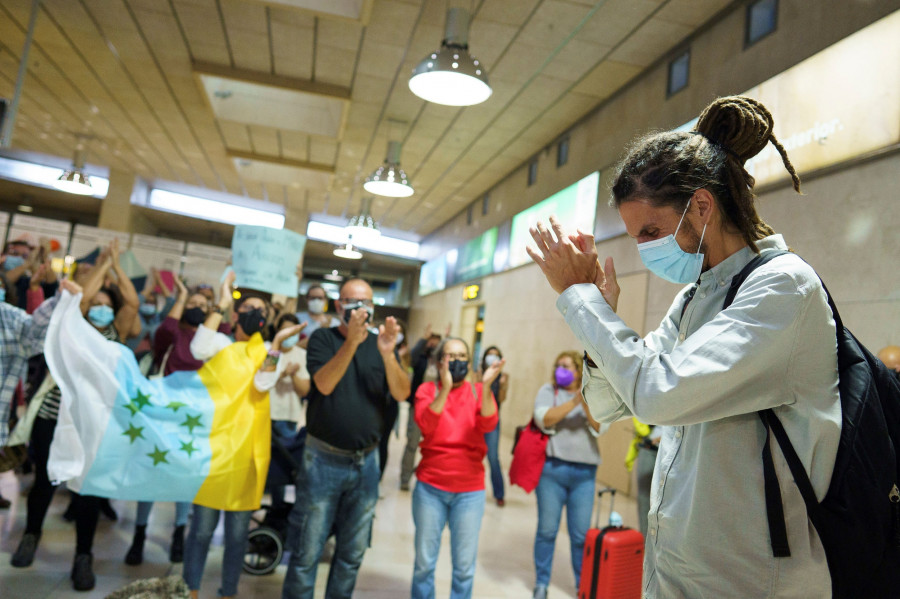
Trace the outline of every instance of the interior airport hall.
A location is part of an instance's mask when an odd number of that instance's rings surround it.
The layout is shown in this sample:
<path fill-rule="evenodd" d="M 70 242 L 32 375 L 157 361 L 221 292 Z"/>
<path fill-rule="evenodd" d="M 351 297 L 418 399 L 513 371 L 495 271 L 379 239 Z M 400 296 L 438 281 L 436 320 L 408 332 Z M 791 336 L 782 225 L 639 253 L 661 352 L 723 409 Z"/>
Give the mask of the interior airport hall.
<path fill-rule="evenodd" d="M 0 598 L 456 598 L 826 597 L 846 579 L 793 479 L 806 478 L 821 501 L 840 468 L 844 369 L 833 346 L 845 326 L 872 355 L 872 373 L 900 373 L 900 0 L 0 0 Z M 780 418 L 806 472 L 799 478 L 765 415 Z M 778 555 L 775 530 L 786 523 L 791 556 Z M 769 503 L 780 491 L 783 515 Z"/>

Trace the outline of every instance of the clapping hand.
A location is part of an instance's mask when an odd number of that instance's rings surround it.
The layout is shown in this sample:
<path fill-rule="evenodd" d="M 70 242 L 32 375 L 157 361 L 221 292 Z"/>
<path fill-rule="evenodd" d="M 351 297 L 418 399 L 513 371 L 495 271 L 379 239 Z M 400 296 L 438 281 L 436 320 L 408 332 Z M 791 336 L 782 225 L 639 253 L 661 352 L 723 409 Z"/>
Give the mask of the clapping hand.
<path fill-rule="evenodd" d="M 576 247 L 582 252 L 587 255 L 593 255 L 596 262 L 596 274 L 593 282 L 598 288 L 603 296 L 614 312 L 617 310 L 617 304 L 621 289 L 618 284 L 614 264 L 612 257 L 608 257 L 605 262 L 605 266 L 601 267 L 599 260 L 593 235 L 587 234 L 578 230 L 576 234 L 568 237 Z"/>
<path fill-rule="evenodd" d="M 551 286 L 557 293 L 561 293 L 574 284 L 593 283 L 598 279 L 597 271 L 599 267 L 595 250 L 591 253 L 584 252 L 573 242 L 572 237 L 567 234 L 555 216 L 550 216 L 551 231 L 540 221 L 529 230 L 537 246 L 537 250 L 526 247 L 527 254 L 538 264 Z"/>
<path fill-rule="evenodd" d="M 306 327 L 307 323 L 306 322 L 279 330 L 276 334 L 272 342 L 272 349 L 276 351 L 281 351 L 281 345 L 284 340 L 296 334 L 299 334 L 302 329 Z"/>
<path fill-rule="evenodd" d="M 377 342 L 379 351 L 383 354 L 393 353 L 396 345 L 397 337 L 401 330 L 399 325 L 394 317 L 388 317 L 383 324 L 379 326 L 379 333 Z"/>
<path fill-rule="evenodd" d="M 347 324 L 348 331 L 346 339 L 357 346 L 363 343 L 366 339 L 368 335 L 368 330 L 366 326 L 369 314 L 365 307 L 352 310 L 350 318 Z M 379 351 L 381 348 L 381 344 L 379 340 Z"/>
<path fill-rule="evenodd" d="M 490 386 L 500 373 L 507 360 L 502 359 L 489 366 L 483 373 L 482 381 L 484 386 Z"/>

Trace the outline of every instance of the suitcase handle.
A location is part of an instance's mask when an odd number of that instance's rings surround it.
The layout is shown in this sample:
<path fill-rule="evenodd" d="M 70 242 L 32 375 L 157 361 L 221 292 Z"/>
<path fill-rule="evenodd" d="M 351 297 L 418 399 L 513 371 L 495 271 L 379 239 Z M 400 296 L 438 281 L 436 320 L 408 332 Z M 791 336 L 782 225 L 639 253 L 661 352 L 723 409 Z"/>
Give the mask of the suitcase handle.
<path fill-rule="evenodd" d="M 610 513 L 610 520 L 612 517 L 616 489 L 611 487 L 606 487 L 598 490 L 597 510 L 595 520 L 594 527 L 599 529 L 600 515 L 603 495 L 607 493 L 611 494 Z"/>

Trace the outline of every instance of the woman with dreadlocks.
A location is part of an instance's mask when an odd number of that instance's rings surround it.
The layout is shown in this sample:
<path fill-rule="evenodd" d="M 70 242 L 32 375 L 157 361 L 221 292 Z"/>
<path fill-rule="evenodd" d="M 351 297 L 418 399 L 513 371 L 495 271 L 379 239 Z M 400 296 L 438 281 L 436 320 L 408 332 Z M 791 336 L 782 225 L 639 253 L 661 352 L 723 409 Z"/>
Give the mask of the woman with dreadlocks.
<path fill-rule="evenodd" d="M 777 149 L 798 193 L 801 183 L 783 148 L 773 134 L 773 117 L 763 105 L 748 97 L 719 98 L 704 110 L 694 131 L 657 133 L 637 140 L 618 168 L 611 198 L 648 269 L 664 279 L 685 285 L 658 328 L 643 339 L 615 314 L 619 292 L 611 257 L 601 267 L 592 237 L 584 234 L 570 235 L 551 217 L 551 231 L 541 222 L 532 231 L 538 250 L 528 250 L 560 297 L 556 304 L 586 349 L 583 394 L 593 418 L 604 423 L 628 417 L 666 427 L 658 452 L 649 514 L 643 581 L 645 597 L 831 597 L 831 584 L 825 553 L 785 459 L 777 448 L 769 453 L 779 480 L 788 551 L 770 533 L 762 459 L 768 434 L 756 412 L 771 408 L 786 430 L 820 501 L 824 498 L 834 465 L 841 429 L 834 321 L 820 279 L 757 214 L 753 192 L 754 180 L 743 166 L 770 142 Z M 723 308 L 734 278 L 756 257 L 778 256 L 748 273 L 729 306 Z"/>

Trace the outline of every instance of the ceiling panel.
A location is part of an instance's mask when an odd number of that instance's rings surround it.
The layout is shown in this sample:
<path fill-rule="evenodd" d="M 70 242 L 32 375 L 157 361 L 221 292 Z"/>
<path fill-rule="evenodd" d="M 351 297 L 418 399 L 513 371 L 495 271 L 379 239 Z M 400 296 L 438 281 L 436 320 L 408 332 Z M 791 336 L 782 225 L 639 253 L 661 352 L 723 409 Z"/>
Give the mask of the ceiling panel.
<path fill-rule="evenodd" d="M 269 197 L 303 209 L 341 215 L 359 204 L 364 179 L 384 158 L 386 141 L 392 137 L 405 143 L 400 162 L 413 179 L 417 194 L 406 200 L 380 199 L 373 203 L 385 226 L 400 227 L 424 237 L 560 135 L 569 126 L 669 51 L 725 6 L 730 0 L 607 0 L 600 5 L 586 0 L 481 0 L 475 3 L 469 35 L 470 52 L 484 63 L 495 92 L 485 104 L 466 108 L 431 105 L 410 94 L 407 77 L 418 61 L 439 48 L 445 25 L 447 3 L 415 0 L 43 0 L 13 147 L 70 157 L 79 136 L 88 143 L 91 161 L 131 170 L 148 179 L 171 180 L 257 198 Z M 11 95 L 32 3 L 15 0 L 0 0 L 0 94 Z M 272 166 L 247 168 L 233 154 L 270 156 Z M 297 174 L 298 165 L 311 165 L 312 175 Z M 408 123 L 390 130 L 390 118 Z"/>

